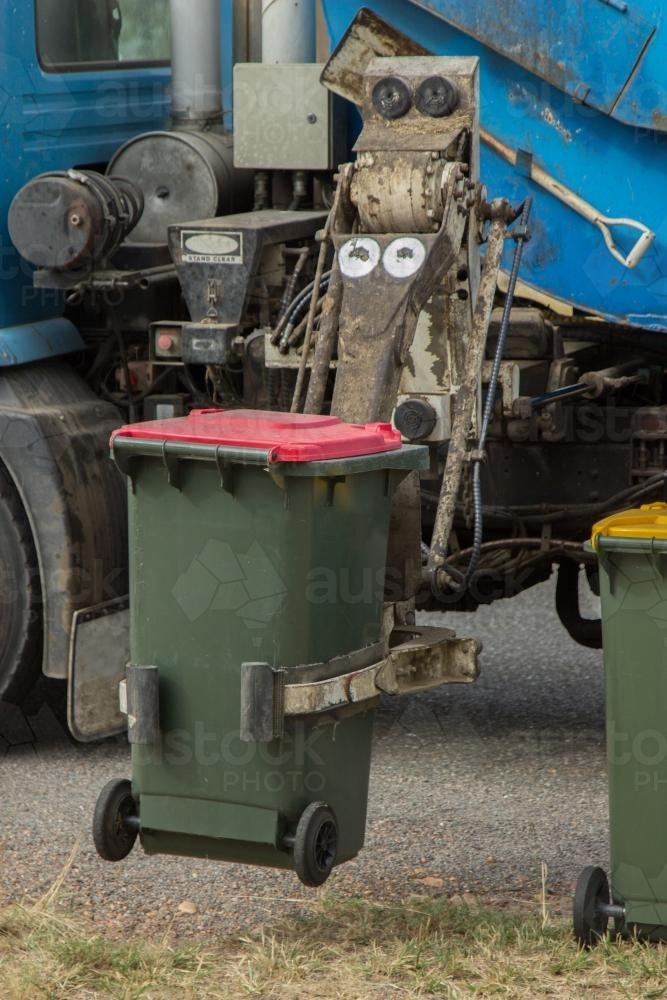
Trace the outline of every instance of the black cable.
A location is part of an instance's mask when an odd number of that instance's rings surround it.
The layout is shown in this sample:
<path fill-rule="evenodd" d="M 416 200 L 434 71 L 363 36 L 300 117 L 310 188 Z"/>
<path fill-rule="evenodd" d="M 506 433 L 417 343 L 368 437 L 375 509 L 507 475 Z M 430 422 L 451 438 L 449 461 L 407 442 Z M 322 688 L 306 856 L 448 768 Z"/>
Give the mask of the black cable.
<path fill-rule="evenodd" d="M 294 328 L 308 313 L 310 306 L 314 283 L 309 286 L 310 291 L 309 295 L 291 308 L 288 314 L 288 320 L 283 337 L 287 336 L 287 332 L 291 327 Z M 330 275 L 325 275 L 320 284 L 320 293 L 324 292 L 328 289 L 331 279 Z M 318 298 L 322 297 L 321 293 Z"/>
<path fill-rule="evenodd" d="M 498 507 L 485 505 L 483 511 L 485 516 L 517 520 L 526 523 L 551 523 L 567 517 L 579 517 L 596 516 L 626 503 L 641 499 L 665 485 L 666 475 L 661 474 L 650 478 L 643 483 L 633 486 L 602 501 L 565 507 L 549 504 L 522 506 Z M 437 507 L 439 499 L 436 495 L 422 491 L 422 498 L 425 503 Z"/>
<path fill-rule="evenodd" d="M 538 409 L 557 401 L 577 397 L 591 393 L 591 386 L 581 383 L 567 386 L 558 389 L 538 396 L 531 399 L 530 404 L 533 409 Z"/>
<path fill-rule="evenodd" d="M 130 422 L 135 423 L 137 416 L 135 406 L 137 401 L 135 401 L 132 391 L 131 376 L 126 348 L 121 327 L 114 309 L 111 309 L 109 313 L 111 323 L 113 331 L 118 347 L 125 378 L 127 397 L 128 401 L 127 406 L 129 413 Z"/>
<path fill-rule="evenodd" d="M 132 411 L 135 405 L 142 402 L 152 394 L 172 372 L 172 368 L 168 367 L 144 390 L 140 394 L 124 395 L 112 392 L 107 385 L 108 373 L 100 388 L 102 395 L 109 401 L 117 405 L 122 406 Z"/>
<path fill-rule="evenodd" d="M 271 341 L 274 345 L 278 343 L 283 332 L 289 324 L 294 312 L 302 306 L 305 301 L 309 306 L 315 282 L 311 281 L 296 297 L 292 302 L 285 313 L 281 318 L 271 336 Z M 332 275 L 332 271 L 328 271 L 323 275 L 320 290 L 328 288 Z"/>
<path fill-rule="evenodd" d="M 286 285 L 279 312 L 279 321 L 287 313 L 296 293 L 296 287 L 311 251 L 311 247 L 307 246 L 301 249 L 294 268 Z"/>
<path fill-rule="evenodd" d="M 644 484 L 627 489 L 600 503 L 574 506 L 568 509 L 552 510 L 551 516 L 540 515 L 522 516 L 522 522 L 552 523 L 566 516 L 599 516 L 629 502 L 642 500 L 647 494 L 655 493 L 658 487 L 664 487 L 667 476 L 661 474 L 648 480 Z M 473 572 L 479 570 L 479 561 L 482 551 L 491 552 L 514 547 L 528 549 L 542 546 L 543 542 L 540 538 L 517 537 L 510 540 L 498 540 L 484 544 L 477 551 L 475 546 L 455 554 L 453 558 L 460 559 L 479 551 L 478 560 Z M 446 573 L 458 586 L 452 589 L 454 593 L 463 592 L 470 582 L 471 575 L 469 567 L 465 574 L 453 564 L 449 563 L 442 567 Z M 555 542 L 550 540 L 545 554 L 552 556 L 554 551 L 567 552 L 581 551 L 583 559 L 582 543 L 561 541 Z M 489 516 L 502 514 L 511 517 L 525 508 L 500 508 L 484 507 L 484 515 Z M 422 493 L 422 499 L 436 501 L 438 499 L 429 494 Z M 507 571 L 507 566 L 498 567 Z"/>
<path fill-rule="evenodd" d="M 309 307 L 315 283 L 313 280 L 305 287 L 293 301 L 287 311 L 286 316 L 289 326 L 289 321 L 298 314 L 302 314 L 304 309 Z M 320 291 L 327 288 L 331 279 L 331 271 L 324 273 L 320 284 Z"/>

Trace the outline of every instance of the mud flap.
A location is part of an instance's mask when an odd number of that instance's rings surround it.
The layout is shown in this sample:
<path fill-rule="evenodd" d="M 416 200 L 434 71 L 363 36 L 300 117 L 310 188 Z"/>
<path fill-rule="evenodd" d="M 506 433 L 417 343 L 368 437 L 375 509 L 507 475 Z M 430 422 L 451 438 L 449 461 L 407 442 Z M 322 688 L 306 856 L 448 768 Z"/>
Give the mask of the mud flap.
<path fill-rule="evenodd" d="M 119 684 L 125 679 L 129 655 L 129 598 L 120 598 L 95 607 L 78 611 L 74 613 L 71 634 L 68 679 L 68 726 L 74 738 L 81 742 L 90 742 L 124 734 L 127 729 L 127 716 L 121 712 L 119 700 Z"/>

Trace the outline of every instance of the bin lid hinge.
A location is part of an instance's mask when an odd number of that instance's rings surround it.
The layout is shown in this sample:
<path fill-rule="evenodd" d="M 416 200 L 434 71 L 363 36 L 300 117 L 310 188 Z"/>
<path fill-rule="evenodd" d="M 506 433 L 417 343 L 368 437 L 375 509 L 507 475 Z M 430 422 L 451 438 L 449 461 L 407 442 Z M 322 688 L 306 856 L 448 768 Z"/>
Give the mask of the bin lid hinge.
<path fill-rule="evenodd" d="M 232 497 L 235 491 L 235 477 L 233 465 L 226 461 L 222 449 L 219 447 L 216 451 L 216 463 L 220 478 L 221 488 Z"/>
<path fill-rule="evenodd" d="M 178 457 L 167 450 L 167 442 L 163 442 L 161 451 L 163 465 L 166 471 L 167 475 L 168 484 L 172 487 L 180 491 L 181 489 L 181 465 Z"/>

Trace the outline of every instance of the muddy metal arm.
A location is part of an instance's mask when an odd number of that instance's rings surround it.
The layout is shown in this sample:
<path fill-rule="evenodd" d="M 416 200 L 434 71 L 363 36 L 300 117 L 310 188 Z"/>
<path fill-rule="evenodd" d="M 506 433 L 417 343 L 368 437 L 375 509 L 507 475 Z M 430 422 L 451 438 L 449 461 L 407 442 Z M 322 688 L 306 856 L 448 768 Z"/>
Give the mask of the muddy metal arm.
<path fill-rule="evenodd" d="M 455 415 L 437 512 L 434 524 L 429 561 L 429 571 L 437 571 L 445 564 L 450 535 L 453 527 L 456 505 L 469 450 L 469 441 L 474 416 L 478 401 L 488 330 L 494 303 L 508 220 L 508 202 L 498 201 L 492 205 L 493 218 L 488 239 L 482 277 L 475 310 L 472 334 L 467 350 L 463 380 L 456 396 Z"/>
<path fill-rule="evenodd" d="M 444 278 L 458 266 L 464 238 L 477 238 L 477 220 L 484 194 L 477 178 L 478 123 L 478 65 L 475 59 L 459 59 L 371 58 L 361 79 L 360 103 L 365 126 L 356 147 L 358 160 L 341 168 L 336 199 L 327 229 L 336 256 L 313 361 L 312 374 L 305 406 L 307 412 L 320 412 L 331 360 L 337 342 L 338 365 L 332 410 L 347 421 L 391 420 L 396 404 L 400 379 L 412 345 L 420 313 Z"/>
<path fill-rule="evenodd" d="M 390 421 L 395 408 L 401 374 L 413 342 L 419 315 L 438 283 L 457 261 L 467 220 L 465 200 L 470 191 L 464 163 L 447 163 L 443 169 L 442 184 L 443 218 L 437 233 L 353 235 L 336 232 L 333 238 L 342 290 L 339 318 L 338 369 L 332 407 L 333 412 L 352 422 Z M 359 188 L 373 176 L 358 178 L 364 171 L 363 164 L 354 174 Z M 408 197 L 407 183 L 403 197 Z"/>

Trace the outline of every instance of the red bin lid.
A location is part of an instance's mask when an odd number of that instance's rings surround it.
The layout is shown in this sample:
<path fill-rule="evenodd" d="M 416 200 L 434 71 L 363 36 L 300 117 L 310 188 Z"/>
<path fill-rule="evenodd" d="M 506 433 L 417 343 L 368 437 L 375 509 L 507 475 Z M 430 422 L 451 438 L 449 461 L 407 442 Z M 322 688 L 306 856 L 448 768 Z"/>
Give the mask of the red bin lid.
<path fill-rule="evenodd" d="M 193 410 L 188 417 L 128 425 L 114 432 L 111 445 L 119 438 L 125 438 L 268 451 L 270 463 L 301 463 L 358 457 L 399 450 L 402 445 L 400 434 L 389 424 L 377 423 L 362 425 L 345 423 L 336 417 L 251 410 Z"/>

